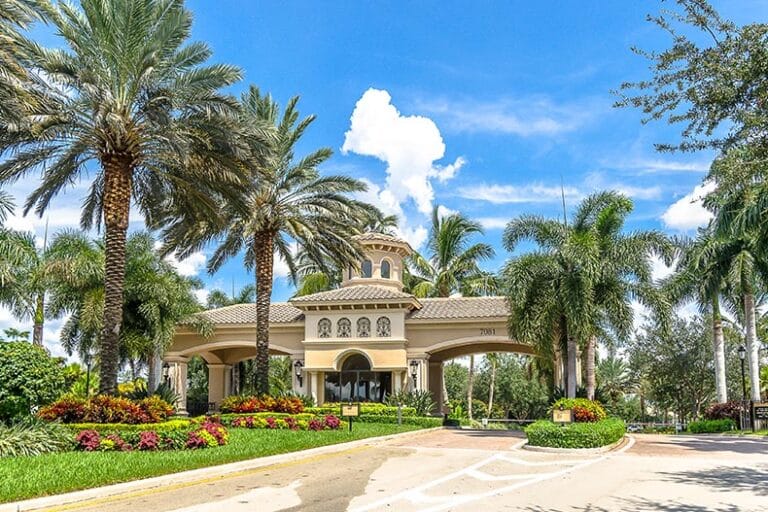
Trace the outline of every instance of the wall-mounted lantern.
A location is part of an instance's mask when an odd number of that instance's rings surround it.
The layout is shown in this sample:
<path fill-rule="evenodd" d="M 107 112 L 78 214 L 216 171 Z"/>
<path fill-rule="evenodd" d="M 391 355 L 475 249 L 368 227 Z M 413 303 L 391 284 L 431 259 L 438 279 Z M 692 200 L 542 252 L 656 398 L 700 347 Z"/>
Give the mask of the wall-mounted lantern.
<path fill-rule="evenodd" d="M 295 375 L 299 383 L 299 387 L 303 386 L 303 364 L 300 360 L 296 360 L 294 364 Z"/>

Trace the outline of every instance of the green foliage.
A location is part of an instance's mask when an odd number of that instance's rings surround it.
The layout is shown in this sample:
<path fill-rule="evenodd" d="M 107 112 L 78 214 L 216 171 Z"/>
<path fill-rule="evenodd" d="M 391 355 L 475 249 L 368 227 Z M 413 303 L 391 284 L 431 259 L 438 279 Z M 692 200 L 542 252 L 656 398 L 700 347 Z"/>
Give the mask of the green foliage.
<path fill-rule="evenodd" d="M 370 416 L 397 416 L 398 408 L 389 405 L 377 403 L 361 403 L 360 414 Z M 305 412 L 319 415 L 330 414 L 339 414 L 341 409 L 341 403 L 326 403 L 322 406 L 305 408 Z M 416 416 L 416 411 L 413 407 L 403 406 L 401 412 L 402 417 L 409 416 Z"/>
<path fill-rule="evenodd" d="M 412 416 L 402 416 L 400 420 L 401 424 L 406 425 L 411 425 L 428 428 L 438 427 L 442 425 L 442 418 L 436 417 Z M 397 416 L 377 415 L 362 415 L 353 419 L 354 422 L 388 424 L 397 424 L 398 420 Z"/>
<path fill-rule="evenodd" d="M 71 448 L 72 444 L 72 438 L 70 432 L 60 425 L 34 421 L 23 421 L 10 426 L 0 425 L 0 458 L 5 457 L 41 455 L 39 454 L 61 451 Z"/>
<path fill-rule="evenodd" d="M 24 342 L 0 342 L 0 423 L 29 415 L 34 407 L 42 406 L 56 399 L 64 391 L 64 376 L 62 360 L 50 356 L 43 348 Z"/>
<path fill-rule="evenodd" d="M 525 430 L 529 445 L 534 446 L 561 448 L 596 448 L 613 444 L 620 440 L 626 432 L 626 425 L 621 419 L 611 418 L 594 423 L 574 423 L 561 426 L 548 420 L 540 420 L 528 426 Z"/>
<path fill-rule="evenodd" d="M 456 399 L 465 399 L 467 394 L 468 376 L 468 368 L 462 364 L 452 361 L 443 364 L 443 377 L 447 394 L 446 401 Z"/>
<path fill-rule="evenodd" d="M 573 418 L 575 422 L 599 422 L 606 419 L 607 415 L 605 410 L 599 402 L 582 398 L 561 398 L 554 403 L 550 409 L 550 411 L 557 409 L 573 409 Z"/>
<path fill-rule="evenodd" d="M 636 396 L 629 397 L 625 396 L 614 402 L 611 402 L 605 405 L 606 412 L 611 417 L 617 417 L 629 423 L 643 420 L 640 399 Z"/>
<path fill-rule="evenodd" d="M 417 416 L 426 416 L 432 412 L 437 406 L 430 391 L 426 390 L 418 390 L 414 391 L 402 391 L 390 394 L 385 401 L 386 405 L 393 406 L 402 405 L 413 408 Z"/>
<path fill-rule="evenodd" d="M 70 432 L 77 432 L 85 430 L 93 430 L 105 435 L 112 433 L 137 432 L 151 431 L 160 432 L 169 432 L 188 429 L 193 422 L 188 419 L 174 419 L 163 422 L 157 423 L 134 424 L 118 423 L 73 423 L 61 425 Z"/>
<path fill-rule="evenodd" d="M 694 421 L 688 424 L 688 431 L 692 433 L 716 433 L 727 432 L 737 429 L 736 423 L 732 419 L 726 418 L 727 419 L 704 420 Z"/>
<path fill-rule="evenodd" d="M 132 400 L 121 397 L 114 397 L 107 395 L 100 395 L 86 399 L 70 395 L 63 397 L 57 401 L 40 409 L 37 413 L 38 417 L 46 421 L 60 421 L 64 423 L 92 422 L 97 423 L 126 423 L 130 424 L 147 423 L 158 423 L 166 420 L 174 411 L 173 407 L 159 397 L 154 395 L 140 400 Z"/>
<path fill-rule="evenodd" d="M 157 386 L 154 392 L 149 392 L 147 385 L 143 380 L 137 382 L 133 390 L 127 392 L 124 396 L 132 400 L 141 400 L 153 397 L 157 397 L 169 404 L 174 404 L 178 400 L 179 396 L 172 388 L 169 384 L 164 382 Z"/>

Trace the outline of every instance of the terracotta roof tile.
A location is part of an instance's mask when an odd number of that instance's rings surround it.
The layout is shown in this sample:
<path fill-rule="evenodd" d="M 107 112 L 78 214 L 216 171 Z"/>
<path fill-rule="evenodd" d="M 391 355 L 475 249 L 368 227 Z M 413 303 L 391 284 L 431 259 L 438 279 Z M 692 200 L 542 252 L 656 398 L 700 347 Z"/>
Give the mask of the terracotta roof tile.
<path fill-rule="evenodd" d="M 256 304 L 250 303 L 228 306 L 202 312 L 197 314 L 204 316 L 210 321 L 215 324 L 256 324 Z M 290 323 L 303 321 L 304 317 L 303 312 L 287 303 L 272 303 L 270 309 L 270 323 Z M 188 321 L 181 323 L 191 323 Z"/>
<path fill-rule="evenodd" d="M 398 291 L 394 288 L 372 285 L 356 285 L 294 298 L 289 300 L 291 303 L 296 304 L 320 302 L 359 301 L 382 300 L 415 300 L 412 295 Z"/>
<path fill-rule="evenodd" d="M 412 320 L 491 318 L 506 317 L 510 314 L 506 297 L 493 296 L 495 297 L 465 297 L 443 298 L 430 298 L 420 299 L 423 308 L 411 312 L 407 319 Z"/>

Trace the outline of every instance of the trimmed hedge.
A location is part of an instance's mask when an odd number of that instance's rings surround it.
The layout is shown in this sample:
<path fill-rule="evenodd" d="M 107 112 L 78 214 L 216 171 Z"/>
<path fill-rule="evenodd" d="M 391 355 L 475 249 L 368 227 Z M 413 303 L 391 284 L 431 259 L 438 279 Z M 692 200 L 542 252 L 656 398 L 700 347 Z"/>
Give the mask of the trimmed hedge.
<path fill-rule="evenodd" d="M 304 413 L 291 415 L 284 413 L 265 413 L 243 414 L 222 414 L 221 419 L 224 424 L 231 425 L 232 421 L 238 418 L 251 417 L 265 419 L 269 417 L 276 419 L 283 419 L 290 417 L 307 422 L 313 419 L 320 418 L 330 415 L 338 416 L 343 422 L 347 422 L 347 418 L 341 418 L 339 415 L 339 408 L 327 407 L 314 407 L 305 409 Z M 402 424 L 419 426 L 428 428 L 442 426 L 442 418 L 437 417 L 420 417 L 412 414 L 408 415 L 402 414 Z M 365 409 L 361 407 L 361 416 L 354 418 L 354 422 L 389 424 L 396 424 L 397 420 L 396 407 L 394 415 L 374 414 L 362 413 Z"/>
<path fill-rule="evenodd" d="M 561 398 L 552 405 L 549 410 L 550 416 L 554 409 L 573 409 L 573 420 L 576 422 L 598 422 L 606 419 L 607 415 L 605 410 L 601 404 L 597 401 L 583 398 Z"/>
<path fill-rule="evenodd" d="M 390 406 L 379 403 L 360 403 L 360 414 L 370 416 L 393 416 L 397 417 L 398 409 L 396 406 Z M 304 412 L 320 415 L 333 414 L 340 414 L 341 403 L 327 403 L 319 407 L 309 407 L 304 409 Z M 401 412 L 401 416 L 416 416 L 416 408 L 403 406 Z"/>
<path fill-rule="evenodd" d="M 403 416 L 401 417 L 401 423 L 407 425 L 413 425 L 427 428 L 443 426 L 443 419 L 438 417 Z M 397 416 L 373 415 L 362 415 L 353 419 L 353 422 L 388 424 L 397 424 L 398 422 Z M 343 421 L 348 421 L 347 418 L 342 418 Z"/>
<path fill-rule="evenodd" d="M 304 405 L 302 400 L 298 397 L 272 397 L 267 395 L 259 396 L 250 396 L 232 395 L 225 398 L 220 405 L 220 410 L 224 413 L 243 413 L 276 412 L 294 414 L 300 413 L 304 411 Z"/>
<path fill-rule="evenodd" d="M 727 419 L 703 420 L 691 422 L 688 426 L 688 431 L 692 433 L 718 433 L 731 431 L 736 429 L 736 424 L 732 419 L 726 418 Z"/>
<path fill-rule="evenodd" d="M 548 420 L 540 420 L 528 426 L 525 430 L 529 445 L 534 446 L 561 448 L 596 448 L 612 444 L 620 440 L 626 432 L 626 426 L 623 420 L 616 418 L 611 418 L 593 423 L 573 423 L 561 426 Z"/>
<path fill-rule="evenodd" d="M 127 432 L 141 432 L 145 431 L 166 432 L 189 428 L 193 421 L 188 419 L 175 419 L 159 423 L 139 424 L 109 423 L 75 423 L 61 425 L 67 428 L 78 432 L 84 430 L 93 430 L 102 433 Z M 202 423 L 205 419 L 203 418 L 198 422 Z"/>
<path fill-rule="evenodd" d="M 257 413 L 226 413 L 220 415 L 221 421 L 229 425 L 234 419 L 243 417 L 264 418 L 271 417 L 275 419 L 283 419 L 287 417 L 292 417 L 296 419 L 304 420 L 308 421 L 317 417 L 317 414 L 307 412 L 295 414 L 271 412 L 261 412 Z"/>

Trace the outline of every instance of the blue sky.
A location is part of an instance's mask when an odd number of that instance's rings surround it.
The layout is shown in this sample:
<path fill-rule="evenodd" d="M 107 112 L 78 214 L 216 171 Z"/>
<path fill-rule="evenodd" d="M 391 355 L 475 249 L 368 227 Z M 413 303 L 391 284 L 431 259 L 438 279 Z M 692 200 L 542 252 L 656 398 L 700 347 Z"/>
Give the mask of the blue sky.
<path fill-rule="evenodd" d="M 712 155 L 707 153 L 674 155 L 655 153 L 653 143 L 675 141 L 680 129 L 660 123 L 641 125 L 639 111 L 613 109 L 611 92 L 623 81 L 649 77 L 648 62 L 630 52 L 631 45 L 658 50 L 669 44 L 665 34 L 645 20 L 646 14 L 659 12 L 663 2 L 532 1 L 498 2 L 253 2 L 242 0 L 194 0 L 187 3 L 196 16 L 192 38 L 209 42 L 214 51 L 214 60 L 242 66 L 246 79 L 231 90 L 238 95 L 248 84 L 256 84 L 282 102 L 299 93 L 301 113 L 318 115 L 299 148 L 305 152 L 328 145 L 335 153 L 322 172 L 348 174 L 368 181 L 370 191 L 364 196 L 387 212 L 401 215 L 403 235 L 416 246 L 424 239 L 431 205 L 440 205 L 479 220 L 486 228 L 486 240 L 497 248 L 497 255 L 487 268 L 497 268 L 508 256 L 500 245 L 503 223 L 522 213 L 561 214 L 560 186 L 562 180 L 569 208 L 592 191 L 615 188 L 633 197 L 636 207 L 628 229 L 654 228 L 676 233 L 693 231 L 707 216 L 691 199 L 697 196 Z M 237 258 L 212 277 L 204 272 L 205 253 L 178 264 L 183 272 L 203 278 L 207 289 L 240 287 L 253 280 Z M 52 230 L 76 225 L 84 184 L 65 192 L 54 203 L 49 222 Z M 766 20 L 768 3 L 756 0 L 713 1 L 722 14 L 740 24 Z M 11 218 L 11 226 L 43 232 L 44 219 Z M 293 293 L 285 277 L 277 277 L 273 300 L 286 300 Z M 21 202 L 35 184 L 32 178 L 9 189 Z M 49 343 L 54 341 L 61 322 L 52 322 L 46 330 Z M 0 314 L 0 328 L 16 324 L 5 311 Z M 45 44 L 54 44 L 49 35 L 43 35 Z M 140 218 L 131 227 L 141 228 Z"/>

